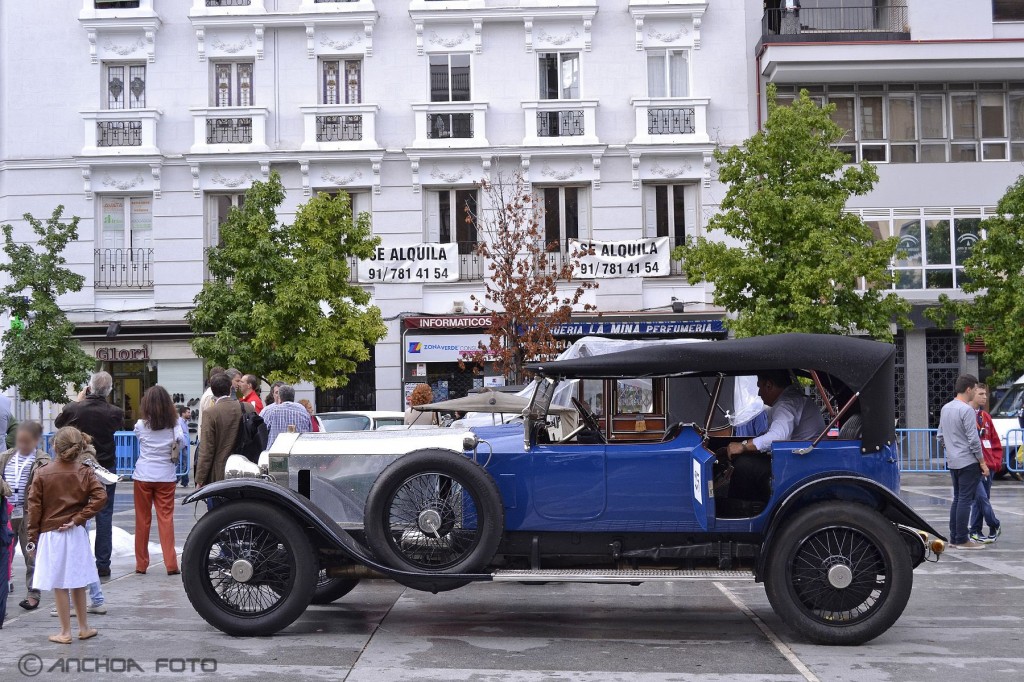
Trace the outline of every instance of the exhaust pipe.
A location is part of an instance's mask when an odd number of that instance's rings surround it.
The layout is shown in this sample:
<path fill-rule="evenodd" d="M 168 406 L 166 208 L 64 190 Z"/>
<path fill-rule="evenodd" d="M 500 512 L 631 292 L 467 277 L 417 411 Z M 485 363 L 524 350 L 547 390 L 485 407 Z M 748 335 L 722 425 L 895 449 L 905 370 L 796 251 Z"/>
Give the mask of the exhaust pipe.
<path fill-rule="evenodd" d="M 326 568 L 327 575 L 331 578 L 343 578 L 365 580 L 391 580 L 390 578 L 374 570 L 362 565 L 354 564 L 342 566 L 334 566 Z"/>

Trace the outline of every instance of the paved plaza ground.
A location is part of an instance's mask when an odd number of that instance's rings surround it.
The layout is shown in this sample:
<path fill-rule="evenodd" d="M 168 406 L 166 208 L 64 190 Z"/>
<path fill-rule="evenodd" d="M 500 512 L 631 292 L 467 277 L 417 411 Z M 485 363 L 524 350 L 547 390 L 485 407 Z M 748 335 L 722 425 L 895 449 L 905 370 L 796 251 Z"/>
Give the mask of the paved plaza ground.
<path fill-rule="evenodd" d="M 384 682 L 389 680 L 511 682 L 626 680 L 630 682 L 743 681 L 987 681 L 1024 679 L 1024 483 L 997 482 L 992 496 L 1005 531 L 997 544 L 981 552 L 948 552 L 939 562 L 918 568 L 910 604 L 895 626 L 873 642 L 853 649 L 809 645 L 775 616 L 760 585 L 745 581 L 646 584 L 638 586 L 548 584 L 543 586 L 481 584 L 439 595 L 411 591 L 391 582 L 367 581 L 335 605 L 312 607 L 292 627 L 271 638 L 232 639 L 209 626 L 190 608 L 179 577 L 167 577 L 159 563 L 146 575 L 135 575 L 133 557 L 117 557 L 106 591 L 109 614 L 92 618 L 101 635 L 63 648 L 45 641 L 57 626 L 48 594 L 38 611 L 25 612 L 16 605 L 24 593 L 19 583 L 9 603 L 9 618 L 0 635 L 0 680 L 14 681 L 41 668 L 37 679 L 185 678 L 227 680 L 279 679 Z M 904 475 L 902 496 L 941 531 L 948 527 L 949 478 L 942 474 Z M 114 523 L 127 532 L 135 532 L 129 484 L 121 484 Z M 179 547 L 199 510 L 180 506 L 176 513 Z M 125 665 L 130 672 L 79 673 L 107 659 L 112 672 Z M 61 655 L 83 660 L 59 663 Z"/>

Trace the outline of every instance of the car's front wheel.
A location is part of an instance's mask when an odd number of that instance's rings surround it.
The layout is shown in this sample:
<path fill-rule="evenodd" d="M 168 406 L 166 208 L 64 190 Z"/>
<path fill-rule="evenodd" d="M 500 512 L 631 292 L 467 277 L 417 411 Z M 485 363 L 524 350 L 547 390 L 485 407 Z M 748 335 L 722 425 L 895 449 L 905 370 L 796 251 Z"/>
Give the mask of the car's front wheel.
<path fill-rule="evenodd" d="M 394 568 L 420 574 L 471 573 L 483 570 L 494 556 L 502 537 L 504 520 L 502 500 L 495 482 L 483 467 L 459 453 L 436 450 L 425 450 L 403 456 L 382 472 L 370 490 L 365 509 L 365 530 L 367 542 L 378 559 Z M 459 585 L 451 584 L 439 589 L 449 589 Z"/>
<path fill-rule="evenodd" d="M 208 623 L 228 634 L 238 636 L 266 636 L 280 631 L 296 620 L 310 603 L 317 582 L 318 566 L 311 544 L 305 532 L 294 520 L 268 504 L 257 502 L 228 502 L 210 511 L 200 519 L 188 537 L 183 550 L 182 563 L 184 588 L 192 606 Z"/>
<path fill-rule="evenodd" d="M 765 586 L 768 599 L 779 616 L 812 642 L 831 645 L 854 645 L 866 642 L 885 632 L 901 615 L 909 599 L 913 577 L 911 558 L 896 526 L 876 511 L 864 505 L 844 502 L 824 502 L 806 508 L 787 521 L 768 550 L 771 554 L 766 564 Z"/>

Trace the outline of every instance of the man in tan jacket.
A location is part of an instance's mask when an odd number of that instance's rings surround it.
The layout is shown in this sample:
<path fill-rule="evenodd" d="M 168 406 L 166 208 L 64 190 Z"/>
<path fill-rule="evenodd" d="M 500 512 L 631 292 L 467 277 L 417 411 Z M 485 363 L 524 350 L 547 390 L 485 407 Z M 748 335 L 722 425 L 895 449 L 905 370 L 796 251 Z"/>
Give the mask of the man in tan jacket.
<path fill-rule="evenodd" d="M 231 378 L 226 374 L 219 374 L 210 378 L 210 387 L 215 398 L 213 406 L 207 409 L 203 421 L 200 437 L 198 457 L 196 465 L 195 478 L 196 487 L 200 488 L 208 483 L 224 480 L 226 462 L 229 456 L 234 452 L 240 428 L 243 404 L 234 398 Z M 213 508 L 212 500 L 207 500 L 208 507 Z"/>

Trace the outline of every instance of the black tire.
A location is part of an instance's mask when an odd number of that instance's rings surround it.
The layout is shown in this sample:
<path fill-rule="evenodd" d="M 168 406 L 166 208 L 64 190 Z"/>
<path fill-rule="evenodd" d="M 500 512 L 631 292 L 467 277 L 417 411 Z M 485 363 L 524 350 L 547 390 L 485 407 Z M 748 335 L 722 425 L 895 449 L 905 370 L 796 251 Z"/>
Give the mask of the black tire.
<path fill-rule="evenodd" d="M 401 457 L 382 472 L 370 489 L 365 509 L 365 532 L 368 545 L 380 561 L 394 568 L 426 575 L 439 574 L 474 573 L 482 570 L 490 563 L 502 538 L 504 522 L 502 500 L 495 482 L 483 467 L 459 453 L 441 450 L 424 450 Z M 442 590 L 462 585 L 447 585 Z"/>
<path fill-rule="evenodd" d="M 184 587 L 190 602 L 200 616 L 215 628 L 233 636 L 267 636 L 282 630 L 295 621 L 310 603 L 317 581 L 318 563 L 307 535 L 297 522 L 268 503 L 241 501 L 222 504 L 201 517 L 189 535 L 183 548 L 182 565 Z"/>
<path fill-rule="evenodd" d="M 332 578 L 328 576 L 326 570 L 319 570 L 317 582 L 310 604 L 320 605 L 329 604 L 334 602 L 350 593 L 359 584 L 359 579 L 338 577 Z"/>
<path fill-rule="evenodd" d="M 765 586 L 769 601 L 779 617 L 813 643 L 831 645 L 858 645 L 877 637 L 893 625 L 903 612 L 911 593 L 913 572 L 909 551 L 896 526 L 876 511 L 862 504 L 832 501 L 816 504 L 800 511 L 787 521 L 768 550 L 770 555 L 766 564 Z"/>

